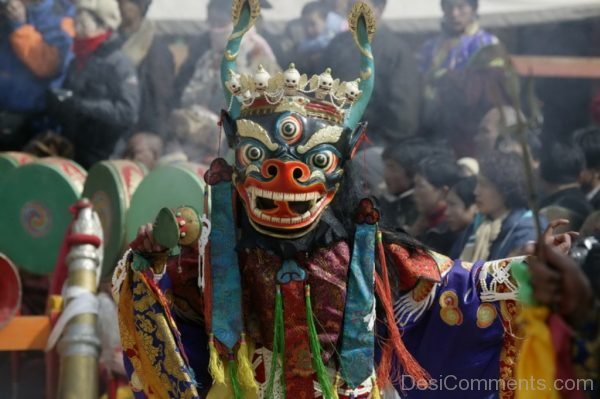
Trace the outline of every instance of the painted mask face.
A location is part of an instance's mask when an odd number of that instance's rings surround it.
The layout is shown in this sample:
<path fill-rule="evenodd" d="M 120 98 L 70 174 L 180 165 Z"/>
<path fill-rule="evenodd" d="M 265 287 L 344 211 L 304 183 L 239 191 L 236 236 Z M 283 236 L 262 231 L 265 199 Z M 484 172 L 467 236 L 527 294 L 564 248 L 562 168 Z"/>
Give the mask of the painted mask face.
<path fill-rule="evenodd" d="M 236 159 L 234 181 L 236 189 L 244 204 L 247 215 L 255 229 L 267 235 L 290 238 L 299 237 L 307 233 L 317 225 L 323 212 L 334 198 L 342 178 L 345 160 L 350 158 L 353 146 L 358 142 L 357 136 L 361 136 L 363 125 L 356 135 L 351 131 L 317 118 L 305 117 L 295 112 L 284 112 L 263 116 L 255 116 L 234 121 L 226 118 L 226 124 L 235 129 L 229 129 L 236 153 Z"/>
<path fill-rule="evenodd" d="M 260 14 L 259 0 L 237 0 L 233 9 L 234 30 L 229 39 L 221 65 L 221 79 L 228 108 L 223 114 L 223 125 L 229 144 L 236 154 L 233 181 L 252 225 L 260 233 L 284 239 L 292 239 L 304 236 L 318 225 L 324 211 L 332 202 L 340 185 L 346 161 L 351 159 L 363 137 L 366 125 L 360 122 L 371 96 L 374 84 L 374 64 L 370 44 L 375 31 L 375 18 L 371 9 L 364 3 L 357 3 L 349 17 L 349 26 L 361 55 L 360 78 L 350 82 L 342 82 L 333 78 L 330 68 L 310 79 L 291 63 L 287 70 L 271 75 L 260 66 L 255 74 L 238 73 L 236 61 L 242 37 L 253 25 Z"/>

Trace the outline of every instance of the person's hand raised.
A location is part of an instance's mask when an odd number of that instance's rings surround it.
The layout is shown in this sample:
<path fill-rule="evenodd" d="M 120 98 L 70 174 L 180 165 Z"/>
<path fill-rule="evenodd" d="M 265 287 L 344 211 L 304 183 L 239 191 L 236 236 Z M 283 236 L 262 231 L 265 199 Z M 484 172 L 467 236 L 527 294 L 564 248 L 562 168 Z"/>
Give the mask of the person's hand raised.
<path fill-rule="evenodd" d="M 534 292 L 534 297 L 538 303 L 557 310 L 568 321 L 575 326 L 584 321 L 593 304 L 594 297 L 590 282 L 577 263 L 544 240 L 544 242 L 538 244 L 538 256 L 531 257 L 528 263 Z"/>
<path fill-rule="evenodd" d="M 568 233 L 555 234 L 556 229 L 561 226 L 567 225 L 571 222 L 565 219 L 558 219 L 551 222 L 543 233 L 543 239 L 546 245 L 553 248 L 559 252 L 565 255 L 569 254 L 572 246 L 573 240 L 579 237 L 579 233 L 572 231 L 566 232 Z M 522 255 L 534 255 L 537 251 L 537 243 L 533 241 L 514 253 L 515 256 Z"/>
<path fill-rule="evenodd" d="M 150 255 L 159 253 L 163 253 L 168 249 L 158 244 L 157 244 L 153 236 L 153 225 L 149 223 L 141 226 L 138 230 L 137 237 L 131 242 L 130 247 L 132 250 L 137 251 L 143 254 Z"/>

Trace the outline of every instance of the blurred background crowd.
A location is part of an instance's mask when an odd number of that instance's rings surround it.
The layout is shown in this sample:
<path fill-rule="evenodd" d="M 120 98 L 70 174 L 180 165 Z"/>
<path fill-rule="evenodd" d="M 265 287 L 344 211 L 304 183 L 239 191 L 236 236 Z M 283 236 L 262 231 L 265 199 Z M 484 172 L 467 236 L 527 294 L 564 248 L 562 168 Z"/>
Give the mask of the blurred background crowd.
<path fill-rule="evenodd" d="M 587 254 L 600 234 L 600 92 L 595 92 L 593 82 L 585 79 L 531 79 L 520 77 L 511 60 L 510 54 L 592 56 L 600 54 L 600 18 L 493 31 L 478 22 L 479 0 L 440 0 L 440 28 L 431 34 L 398 32 L 385 18 L 388 0 L 368 0 L 381 22 L 373 43 L 376 72 L 376 91 L 364 118 L 369 122 L 367 143 L 353 161 L 362 178 L 365 193 L 377 197 L 388 228 L 405 230 L 436 251 L 469 261 L 503 258 L 523 252 L 528 243 L 536 239 L 535 213 L 530 207 L 530 196 L 537 197 L 544 226 L 555 220 L 568 219 L 562 230 L 580 232 L 575 248 Z M 231 29 L 229 0 L 210 0 L 206 6 L 206 23 L 194 34 L 161 32 L 147 16 L 153 0 L 0 0 L 0 151 L 23 151 L 39 156 L 59 156 L 73 159 L 85 168 L 108 158 L 126 158 L 141 162 L 150 169 L 165 163 L 191 161 L 207 165 L 225 149 L 219 142 L 219 113 L 226 107 L 220 88 L 220 61 Z M 272 73 L 293 63 L 309 77 L 331 68 L 334 78 L 349 81 L 359 76 L 359 58 L 345 19 L 352 0 L 305 1 L 300 15 L 282 25 L 262 19 L 244 39 L 239 60 L 241 72 L 255 73 L 260 65 Z M 589 280 L 599 284 L 598 264 L 587 269 Z M 533 182 L 525 178 L 525 161 L 533 172 Z M 272 6 L 268 1 L 260 0 L 264 9 Z"/>

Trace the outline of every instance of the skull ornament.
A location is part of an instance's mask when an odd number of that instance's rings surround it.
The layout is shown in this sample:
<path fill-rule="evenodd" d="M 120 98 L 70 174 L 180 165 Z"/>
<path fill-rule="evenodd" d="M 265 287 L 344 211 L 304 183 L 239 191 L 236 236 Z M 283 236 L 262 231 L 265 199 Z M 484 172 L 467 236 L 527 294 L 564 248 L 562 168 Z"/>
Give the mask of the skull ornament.
<path fill-rule="evenodd" d="M 242 92 L 241 75 L 230 69 L 229 72 L 229 79 L 226 83 L 226 87 L 234 96 L 238 96 L 243 93 Z"/>
<path fill-rule="evenodd" d="M 326 71 L 321 74 L 318 78 L 318 85 L 316 91 L 316 97 L 321 100 L 326 99 L 328 95 L 332 92 L 334 84 L 334 80 L 331 74 L 331 69 L 327 67 Z"/>
<path fill-rule="evenodd" d="M 356 79 L 358 80 L 352 82 L 348 82 L 346 85 L 344 94 L 347 101 L 351 103 L 355 102 L 360 96 L 362 93 L 359 87 L 360 83 L 360 79 Z"/>
<path fill-rule="evenodd" d="M 284 94 L 287 96 L 293 96 L 297 94 L 299 88 L 301 76 L 300 72 L 296 69 L 295 64 L 291 63 L 283 75 L 284 83 Z"/>
<path fill-rule="evenodd" d="M 254 83 L 256 94 L 259 96 L 264 94 L 268 87 L 271 76 L 265 69 L 263 65 L 259 65 L 256 73 L 254 76 Z"/>

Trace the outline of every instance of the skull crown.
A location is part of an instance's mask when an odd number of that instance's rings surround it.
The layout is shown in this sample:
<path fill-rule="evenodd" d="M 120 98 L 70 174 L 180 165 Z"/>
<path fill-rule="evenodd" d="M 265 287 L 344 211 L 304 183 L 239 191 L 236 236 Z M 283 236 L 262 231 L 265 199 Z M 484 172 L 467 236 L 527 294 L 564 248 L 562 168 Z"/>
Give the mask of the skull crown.
<path fill-rule="evenodd" d="M 286 70 L 272 75 L 265 69 L 263 65 L 259 65 L 256 71 L 252 74 L 240 74 L 230 69 L 226 86 L 227 90 L 239 100 L 243 108 L 251 108 L 259 99 L 271 105 L 276 105 L 285 101 L 293 101 L 297 100 L 303 103 L 309 102 L 313 99 L 332 105 L 342 113 L 353 105 L 359 98 L 362 93 L 360 89 L 360 79 L 348 82 L 343 82 L 333 77 L 330 67 L 319 75 L 315 75 L 308 79 L 307 75 L 300 72 L 292 62 Z"/>

